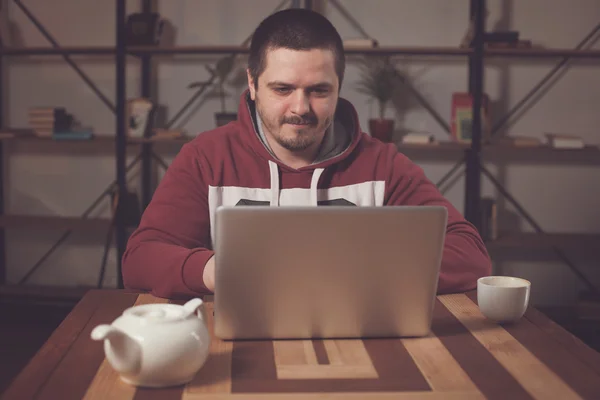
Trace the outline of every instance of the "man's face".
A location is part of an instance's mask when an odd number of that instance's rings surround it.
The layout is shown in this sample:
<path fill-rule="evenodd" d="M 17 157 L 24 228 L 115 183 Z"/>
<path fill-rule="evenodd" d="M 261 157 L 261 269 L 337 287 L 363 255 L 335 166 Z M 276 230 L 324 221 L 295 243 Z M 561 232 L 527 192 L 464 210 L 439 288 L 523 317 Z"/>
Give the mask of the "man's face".
<path fill-rule="evenodd" d="M 332 122 L 338 99 L 339 82 L 335 69 L 335 59 L 333 51 L 318 49 L 299 51 L 282 48 L 268 50 L 266 56 L 266 68 L 258 79 L 258 86 L 257 90 L 249 74 L 248 80 L 251 97 L 256 103 L 256 108 L 263 123 L 263 127 L 271 147 L 279 147 L 293 153 L 307 154 L 318 149 L 326 131 Z"/>

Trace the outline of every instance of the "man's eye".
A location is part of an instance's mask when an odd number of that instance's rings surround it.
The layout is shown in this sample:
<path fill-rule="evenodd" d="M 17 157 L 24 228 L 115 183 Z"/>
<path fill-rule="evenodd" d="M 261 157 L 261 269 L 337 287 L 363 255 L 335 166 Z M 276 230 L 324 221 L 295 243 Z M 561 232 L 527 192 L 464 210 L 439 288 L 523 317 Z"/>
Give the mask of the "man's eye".
<path fill-rule="evenodd" d="M 275 88 L 275 91 L 280 94 L 285 94 L 290 92 L 290 90 L 289 88 L 281 87 L 279 88 Z"/>
<path fill-rule="evenodd" d="M 325 95 L 329 93 L 329 90 L 325 88 L 316 88 L 312 90 L 313 92 L 314 93 L 318 95 Z"/>

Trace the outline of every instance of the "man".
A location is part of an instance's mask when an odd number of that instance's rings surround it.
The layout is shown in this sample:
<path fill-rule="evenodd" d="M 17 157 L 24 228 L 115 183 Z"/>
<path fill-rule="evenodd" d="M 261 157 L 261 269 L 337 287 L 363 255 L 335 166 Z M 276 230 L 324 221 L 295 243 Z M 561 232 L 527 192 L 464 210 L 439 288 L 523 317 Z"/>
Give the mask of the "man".
<path fill-rule="evenodd" d="M 448 208 L 447 232 L 438 288 L 440 293 L 469 290 L 475 288 L 477 278 L 491 273 L 491 262 L 479 234 L 440 193 L 419 167 L 398 151 L 393 144 L 383 144 L 360 130 L 356 111 L 349 102 L 339 97 L 345 66 L 342 40 L 332 24 L 317 12 L 300 9 L 287 9 L 266 18 L 257 28 L 252 38 L 248 63 L 248 89 L 241 97 L 237 121 L 201 134 L 182 148 L 163 178 L 143 216 L 140 225 L 130 238 L 123 260 L 123 278 L 126 287 L 150 292 L 159 297 L 193 296 L 214 291 L 214 215 L 216 208 L 222 205 L 254 204 L 267 206 L 344 204 L 360 206 L 406 205 L 442 205 Z"/>

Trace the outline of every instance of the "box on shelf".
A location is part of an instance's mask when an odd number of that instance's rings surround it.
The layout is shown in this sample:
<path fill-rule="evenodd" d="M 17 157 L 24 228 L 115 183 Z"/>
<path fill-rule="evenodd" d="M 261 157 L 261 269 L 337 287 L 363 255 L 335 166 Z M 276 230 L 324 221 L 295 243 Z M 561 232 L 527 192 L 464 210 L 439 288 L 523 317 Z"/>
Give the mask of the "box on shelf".
<path fill-rule="evenodd" d="M 454 140 L 460 142 L 470 143 L 472 138 L 472 123 L 473 115 L 472 111 L 473 103 L 471 94 L 464 92 L 457 92 L 452 94 L 451 117 L 451 135 Z M 482 143 L 487 142 L 491 136 L 490 102 L 488 95 L 484 94 L 482 98 L 481 121 Z"/>

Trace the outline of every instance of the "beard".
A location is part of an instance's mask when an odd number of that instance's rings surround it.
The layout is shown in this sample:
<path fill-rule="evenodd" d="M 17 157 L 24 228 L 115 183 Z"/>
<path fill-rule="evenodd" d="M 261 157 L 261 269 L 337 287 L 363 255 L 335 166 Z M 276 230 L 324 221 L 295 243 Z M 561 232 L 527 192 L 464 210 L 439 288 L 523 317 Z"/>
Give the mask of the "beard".
<path fill-rule="evenodd" d="M 320 123 L 318 118 L 314 113 L 310 112 L 301 116 L 284 116 L 280 118 L 270 117 L 261 106 L 260 102 L 257 97 L 255 102 L 256 106 L 256 110 L 262 122 L 263 127 L 280 146 L 291 152 L 302 152 L 314 145 L 319 146 L 325 131 L 330 125 L 332 120 L 331 116 Z M 296 127 L 291 124 L 302 125 L 302 127 Z"/>

